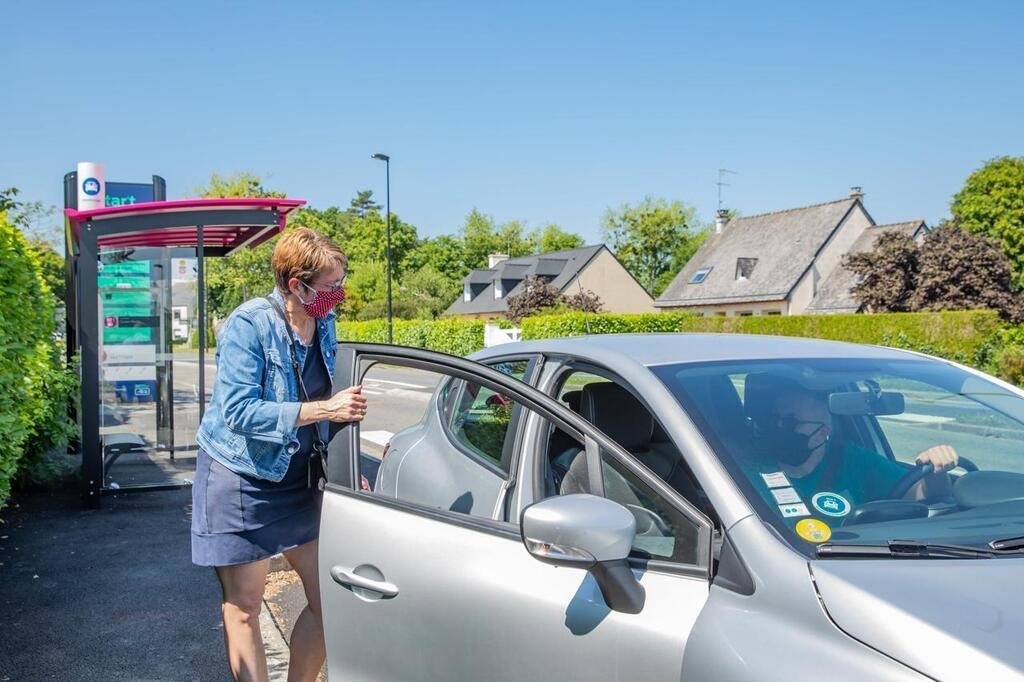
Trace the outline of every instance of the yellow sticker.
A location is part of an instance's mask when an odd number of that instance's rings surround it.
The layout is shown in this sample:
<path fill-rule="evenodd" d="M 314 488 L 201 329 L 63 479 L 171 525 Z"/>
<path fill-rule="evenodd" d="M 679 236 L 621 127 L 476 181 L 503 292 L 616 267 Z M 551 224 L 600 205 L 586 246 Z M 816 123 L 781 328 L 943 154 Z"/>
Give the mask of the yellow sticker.
<path fill-rule="evenodd" d="M 809 542 L 818 543 L 823 543 L 830 539 L 832 532 L 830 527 L 825 523 L 817 519 L 804 519 L 798 522 L 795 527 L 796 533 L 803 539 Z"/>

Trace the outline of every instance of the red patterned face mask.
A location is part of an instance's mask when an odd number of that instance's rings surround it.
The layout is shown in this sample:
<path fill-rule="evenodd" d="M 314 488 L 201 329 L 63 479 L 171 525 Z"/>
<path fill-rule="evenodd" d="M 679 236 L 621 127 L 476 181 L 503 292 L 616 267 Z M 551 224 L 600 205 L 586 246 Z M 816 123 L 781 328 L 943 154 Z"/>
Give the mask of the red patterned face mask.
<path fill-rule="evenodd" d="M 346 295 L 344 287 L 340 287 L 336 290 L 330 291 L 325 291 L 317 290 L 304 283 L 302 283 L 306 288 L 311 290 L 314 294 L 312 300 L 308 302 L 303 301 L 299 299 L 308 315 L 314 318 L 319 319 L 324 317 L 336 306 L 342 303 L 345 299 Z"/>

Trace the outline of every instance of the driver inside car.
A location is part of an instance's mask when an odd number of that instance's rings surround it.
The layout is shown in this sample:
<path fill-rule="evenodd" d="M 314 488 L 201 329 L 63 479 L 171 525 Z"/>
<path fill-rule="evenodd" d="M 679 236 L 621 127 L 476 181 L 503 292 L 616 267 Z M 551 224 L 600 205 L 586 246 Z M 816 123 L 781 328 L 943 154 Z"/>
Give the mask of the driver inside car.
<path fill-rule="evenodd" d="M 814 392 L 792 381 L 783 380 L 775 383 L 775 394 L 764 430 L 770 454 L 801 498 L 809 501 L 817 492 L 834 491 L 854 505 L 887 498 L 895 486 L 909 472 L 906 467 L 872 450 L 862 447 L 836 429 L 834 419 L 828 408 L 827 393 Z M 950 494 L 950 481 L 945 472 L 957 466 L 960 457 L 950 445 L 935 445 L 919 453 L 915 459 L 918 464 L 931 464 L 933 471 L 908 490 L 904 499 L 918 500 L 944 497 Z"/>

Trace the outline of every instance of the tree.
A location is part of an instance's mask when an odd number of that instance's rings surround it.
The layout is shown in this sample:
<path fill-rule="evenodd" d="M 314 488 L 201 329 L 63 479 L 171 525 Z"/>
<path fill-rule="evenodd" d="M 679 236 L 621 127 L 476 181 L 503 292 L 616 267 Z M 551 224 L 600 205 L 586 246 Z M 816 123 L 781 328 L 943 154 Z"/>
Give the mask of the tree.
<path fill-rule="evenodd" d="M 269 190 L 265 188 L 261 177 L 249 172 L 236 172 L 226 176 L 221 175 L 215 172 L 211 176 L 206 186 L 197 187 L 195 191 L 200 197 L 215 198 L 258 197 L 285 197 L 285 194 Z"/>
<path fill-rule="evenodd" d="M 533 252 L 539 254 L 549 253 L 555 251 L 578 248 L 584 246 L 584 240 L 580 235 L 567 232 L 555 224 L 549 224 L 541 228 L 537 228 L 529 233 L 528 239 L 533 247 Z"/>
<path fill-rule="evenodd" d="M 635 205 L 625 204 L 616 210 L 608 209 L 602 221 L 605 238 L 623 264 L 652 296 L 660 293 L 659 287 L 664 275 L 672 270 L 674 249 L 691 236 L 689 225 L 694 220 L 695 209 L 678 201 L 670 203 L 663 199 L 647 197 Z"/>
<path fill-rule="evenodd" d="M 402 265 L 405 271 L 415 271 L 428 266 L 441 273 L 449 280 L 454 283 L 460 282 L 468 273 L 470 269 L 466 264 L 465 251 L 462 241 L 451 235 L 443 234 L 436 237 L 422 239 L 413 249 L 408 252 Z"/>
<path fill-rule="evenodd" d="M 934 311 L 985 308 L 997 310 L 1006 318 L 1017 324 L 1024 320 L 1024 306 L 1016 289 L 1010 261 L 1000 248 L 998 240 L 970 233 L 952 224 L 944 224 L 930 232 L 925 238 L 920 250 L 916 288 L 911 298 L 911 309 L 917 311 Z"/>
<path fill-rule="evenodd" d="M 233 309 L 246 300 L 267 294 L 274 285 L 271 260 L 275 238 L 255 248 L 244 248 L 227 257 L 207 260 L 205 272 L 208 311 L 212 317 L 226 317 Z M 207 186 L 196 188 L 196 193 L 203 197 L 282 197 L 286 195 L 265 188 L 261 178 L 245 172 L 223 176 L 213 173 Z"/>
<path fill-rule="evenodd" d="M 362 190 L 357 192 L 357 196 L 350 201 L 349 213 L 358 217 L 365 217 L 368 213 L 375 212 L 379 212 L 382 207 L 373 200 L 373 190 Z"/>
<path fill-rule="evenodd" d="M 911 299 L 915 289 L 919 268 L 919 256 L 917 244 L 908 236 L 902 233 L 892 232 L 880 235 L 876 241 L 873 251 L 849 254 L 844 258 L 844 265 L 858 276 L 859 281 L 850 291 L 863 312 L 906 312 L 912 309 Z"/>
<path fill-rule="evenodd" d="M 429 264 L 417 270 L 406 273 L 399 284 L 396 299 L 400 301 L 402 310 L 412 310 L 412 317 L 420 319 L 432 319 L 444 312 L 460 293 L 459 281 L 450 279 Z"/>
<path fill-rule="evenodd" d="M 354 319 L 367 319 L 383 316 L 387 312 L 382 312 L 386 306 L 386 269 L 384 261 L 367 261 L 355 263 L 350 261 L 346 290 L 347 295 L 343 310 L 344 314 Z M 376 308 L 373 304 L 379 304 Z"/>
<path fill-rule="evenodd" d="M 507 311 L 506 315 L 513 323 L 518 323 L 524 318 L 534 314 L 541 309 L 554 307 L 561 302 L 561 293 L 558 288 L 550 284 L 546 278 L 528 274 L 522 283 L 522 289 L 520 293 L 508 296 L 506 300 Z"/>
<path fill-rule="evenodd" d="M 1010 259 L 1018 286 L 1024 285 L 1024 157 L 1013 157 L 1005 156 L 990 160 L 968 177 L 962 189 L 954 197 L 950 208 L 955 221 L 961 227 L 975 234 L 983 234 L 998 239 L 1002 249 Z"/>
<path fill-rule="evenodd" d="M 54 296 L 62 302 L 66 301 L 65 266 L 65 259 L 53 249 L 50 243 L 37 237 L 27 237 L 28 244 L 37 254 L 40 266 L 40 273 Z"/>
<path fill-rule="evenodd" d="M 563 301 L 565 305 L 572 309 L 588 313 L 599 313 L 603 307 L 603 303 L 598 295 L 590 290 L 581 290 L 576 293 L 563 297 Z"/>
<path fill-rule="evenodd" d="M 906 234 L 889 233 L 879 236 L 874 251 L 866 253 L 850 254 L 844 260 L 845 265 L 858 275 L 860 282 L 851 290 L 862 310 L 869 312 L 918 312 L 985 308 L 997 310 L 1004 317 L 1016 323 L 1024 321 L 1024 307 L 1014 281 L 1009 260 L 1001 250 L 996 240 L 970 233 L 952 224 L 944 224 L 928 233 L 920 247 Z"/>

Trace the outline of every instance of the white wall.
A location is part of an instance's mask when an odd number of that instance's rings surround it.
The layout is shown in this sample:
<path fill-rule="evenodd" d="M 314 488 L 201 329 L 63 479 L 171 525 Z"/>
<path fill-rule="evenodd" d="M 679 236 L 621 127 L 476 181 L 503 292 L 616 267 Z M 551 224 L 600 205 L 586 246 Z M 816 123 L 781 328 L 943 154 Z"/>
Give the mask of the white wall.
<path fill-rule="evenodd" d="M 649 313 L 658 311 L 653 304 L 653 299 L 641 285 L 629 274 L 618 260 L 606 249 L 602 249 L 564 290 L 563 294 L 570 295 L 577 294 L 581 285 L 584 290 L 589 289 L 599 296 L 603 304 L 602 312 L 621 313 Z"/>

